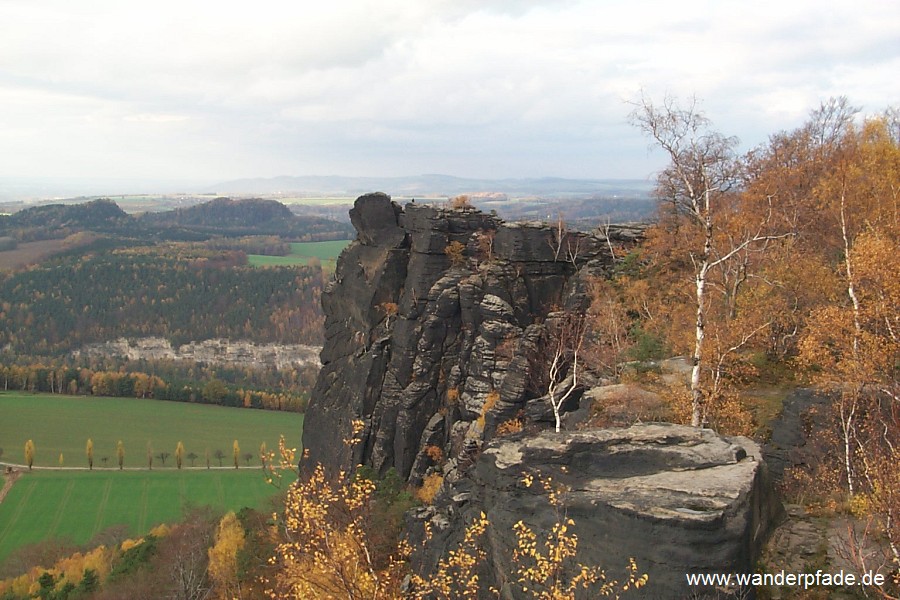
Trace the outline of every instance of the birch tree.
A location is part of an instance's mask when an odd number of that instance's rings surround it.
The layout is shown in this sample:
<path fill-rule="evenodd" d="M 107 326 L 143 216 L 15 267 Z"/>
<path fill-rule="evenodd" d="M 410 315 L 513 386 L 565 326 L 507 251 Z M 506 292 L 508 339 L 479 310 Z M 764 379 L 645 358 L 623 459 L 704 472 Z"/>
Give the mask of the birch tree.
<path fill-rule="evenodd" d="M 669 210 L 675 219 L 674 235 L 682 238 L 678 248 L 685 253 L 693 274 L 692 297 L 694 320 L 690 383 L 691 403 L 691 425 L 700 427 L 706 423 L 706 399 L 708 395 L 703 379 L 704 370 L 708 371 L 707 340 L 711 281 L 714 273 L 722 274 L 730 269 L 739 272 L 744 269 L 748 253 L 762 250 L 769 241 L 788 235 L 774 233 L 772 226 L 772 204 L 739 228 L 731 228 L 726 232 L 724 226 L 736 206 L 737 186 L 741 172 L 741 164 L 735 152 L 738 140 L 713 130 L 710 122 L 699 109 L 695 99 L 683 107 L 671 97 L 666 97 L 660 107 L 642 97 L 631 115 L 632 123 L 651 139 L 653 146 L 663 150 L 670 163 L 658 176 L 656 194 L 664 209 Z M 729 352 L 737 352 L 752 336 L 739 337 L 738 346 L 729 345 L 724 348 Z M 731 277 L 730 295 L 737 295 L 740 278 Z"/>

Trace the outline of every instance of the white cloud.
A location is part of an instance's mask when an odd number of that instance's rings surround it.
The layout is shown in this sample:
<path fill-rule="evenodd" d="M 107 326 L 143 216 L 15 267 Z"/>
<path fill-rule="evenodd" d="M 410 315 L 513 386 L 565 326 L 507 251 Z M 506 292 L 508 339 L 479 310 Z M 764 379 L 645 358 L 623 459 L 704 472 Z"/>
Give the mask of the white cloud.
<path fill-rule="evenodd" d="M 254 5 L 233 1 L 165 0 L 143 5 L 112 0 L 6 0 L 0 10 L 0 176 L 52 174 L 162 176 L 225 178 L 236 176 L 314 173 L 399 174 L 428 171 L 481 176 L 555 175 L 589 177 L 642 176 L 657 166 L 625 119 L 640 89 L 651 96 L 696 94 L 718 126 L 754 145 L 776 130 L 796 126 L 820 100 L 843 93 L 872 111 L 898 101 L 896 32 L 900 27 L 900 6 L 878 0 L 814 2 L 658 1 L 381 0 L 304 3 L 275 0 Z"/>

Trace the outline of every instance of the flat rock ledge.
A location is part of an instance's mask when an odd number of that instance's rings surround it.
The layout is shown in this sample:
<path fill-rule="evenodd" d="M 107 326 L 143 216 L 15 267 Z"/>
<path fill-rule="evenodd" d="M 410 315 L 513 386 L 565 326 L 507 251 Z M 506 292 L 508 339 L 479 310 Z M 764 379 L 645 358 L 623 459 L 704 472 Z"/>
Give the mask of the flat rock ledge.
<path fill-rule="evenodd" d="M 467 522 L 483 511 L 492 525 L 485 540 L 488 557 L 482 577 L 503 590 L 503 598 L 525 598 L 512 586 L 510 556 L 514 542 L 513 525 L 521 519 L 537 532 L 548 532 L 557 517 L 540 485 L 523 486 L 523 473 L 537 474 L 569 489 L 565 496 L 566 513 L 576 522 L 579 563 L 604 566 L 610 578 L 622 578 L 630 557 L 636 560 L 640 573 L 649 573 L 649 584 L 637 594 L 642 598 L 680 598 L 729 597 L 726 591 L 687 586 L 687 573 L 752 573 L 766 538 L 783 515 L 758 444 L 747 438 L 719 436 L 712 431 L 671 424 L 649 424 L 629 427 L 556 433 L 549 431 L 530 437 L 513 437 L 492 441 L 484 450 L 469 474 L 443 491 L 435 506 L 419 510 L 413 521 L 430 521 L 437 534 L 429 548 L 419 556 L 420 568 L 429 569 L 441 554 L 454 547 Z M 732 590 L 734 597 L 748 597 L 748 591 Z"/>

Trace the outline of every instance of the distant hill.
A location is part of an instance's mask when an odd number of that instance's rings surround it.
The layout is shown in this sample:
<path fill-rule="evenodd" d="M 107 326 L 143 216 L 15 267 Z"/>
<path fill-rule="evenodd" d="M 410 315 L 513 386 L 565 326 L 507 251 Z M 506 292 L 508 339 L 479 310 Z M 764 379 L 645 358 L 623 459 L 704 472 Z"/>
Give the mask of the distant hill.
<path fill-rule="evenodd" d="M 179 228 L 197 232 L 215 232 L 219 234 L 246 235 L 258 234 L 277 235 L 305 241 L 315 241 L 335 239 L 348 239 L 353 236 L 352 226 L 321 217 L 295 215 L 284 205 L 274 200 L 254 199 L 235 200 L 221 197 L 206 203 L 164 212 L 143 214 L 137 221 L 145 227 L 158 228 Z"/>
<path fill-rule="evenodd" d="M 575 195 L 584 196 L 613 196 L 630 195 L 645 196 L 652 188 L 653 184 L 650 180 L 610 179 L 569 179 L 561 178 L 485 179 L 464 178 L 435 174 L 401 177 L 288 176 L 242 179 L 219 183 L 208 190 L 215 193 L 236 195 L 257 194 L 261 195 L 292 194 L 354 197 L 371 191 L 383 191 L 392 195 L 409 197 L 444 196 L 466 194 L 500 193 L 518 197 L 562 198 Z"/>
<path fill-rule="evenodd" d="M 176 227 L 199 231 L 214 231 L 220 233 L 247 235 L 254 234 L 279 235 L 298 239 L 307 237 L 311 240 L 348 239 L 354 234 L 351 225 L 320 217 L 295 215 L 283 204 L 275 200 L 264 200 L 256 198 L 243 200 L 233 200 L 229 198 L 218 198 L 195 206 L 157 213 L 149 213 L 138 218 L 141 225 L 153 227 Z"/>
<path fill-rule="evenodd" d="M 101 199 L 79 204 L 57 204 L 38 206 L 15 213 L 9 217 L 8 224 L 12 227 L 83 227 L 100 225 L 104 226 L 120 224 L 129 220 L 128 215 L 114 202 L 107 199 Z"/>
<path fill-rule="evenodd" d="M 105 198 L 80 204 L 59 204 L 45 205 L 28 208 L 0 218 L 0 235 L 6 235 L 25 241 L 58 238 L 80 231 L 106 231 L 126 229 L 133 225 L 132 219 L 113 202 Z"/>
<path fill-rule="evenodd" d="M 143 221 L 158 224 L 168 224 L 182 226 L 222 227 L 226 228 L 248 226 L 255 227 L 273 224 L 280 227 L 280 221 L 293 219 L 293 215 L 285 205 L 273 200 L 233 200 L 229 198 L 220 197 L 206 203 L 165 212 L 145 215 Z"/>
<path fill-rule="evenodd" d="M 217 198 L 212 201 L 187 208 L 157 213 L 149 213 L 136 217 L 127 214 L 113 201 L 105 199 L 73 204 L 52 204 L 26 208 L 11 215 L 0 216 L 0 237 L 9 237 L 19 241 L 33 241 L 63 238 L 76 232 L 89 231 L 132 238 L 152 237 L 158 239 L 205 239 L 215 235 L 235 236 L 242 235 L 276 235 L 296 241 L 319 241 L 351 238 L 354 234 L 350 224 L 315 216 L 297 216 L 284 205 L 274 200 Z"/>

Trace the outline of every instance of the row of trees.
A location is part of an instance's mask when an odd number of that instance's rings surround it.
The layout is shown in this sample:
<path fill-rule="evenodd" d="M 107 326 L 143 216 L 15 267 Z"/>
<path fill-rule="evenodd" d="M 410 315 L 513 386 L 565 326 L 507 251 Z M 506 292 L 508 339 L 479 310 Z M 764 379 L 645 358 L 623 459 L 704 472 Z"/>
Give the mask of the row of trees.
<path fill-rule="evenodd" d="M 309 392 L 314 384 L 316 368 L 312 365 L 298 369 L 224 369 L 192 364 L 177 364 L 173 361 L 155 361 L 151 364 L 111 362 L 112 370 L 97 370 L 86 367 L 65 366 L 65 361 L 60 361 L 56 367 L 38 363 L 23 365 L 0 363 L 0 385 L 4 391 L 17 390 L 75 395 L 86 394 L 101 396 L 147 398 L 184 402 L 213 404 L 227 406 L 303 412 L 307 404 Z M 138 370 L 143 366 L 151 368 L 162 376 Z M 256 384 L 265 389 L 245 389 Z M 219 379 L 219 374 L 228 378 L 230 383 Z"/>
<path fill-rule="evenodd" d="M 182 469 L 185 460 L 190 461 L 190 466 L 194 467 L 197 459 L 202 458 L 194 452 L 186 453 L 185 447 L 182 441 L 177 441 L 174 453 L 174 458 L 177 469 Z M 253 453 L 247 452 L 242 453 L 238 440 L 234 440 L 232 447 L 232 462 L 235 469 L 239 468 L 242 459 L 249 468 L 251 461 L 254 457 Z M 164 467 L 167 460 L 173 455 L 165 451 L 154 452 L 153 445 L 149 441 L 146 448 L 146 460 L 148 468 L 152 470 L 154 458 L 159 460 Z M 30 438 L 24 445 L 24 460 L 28 469 L 32 470 L 36 454 L 36 445 Z M 207 469 L 211 468 L 211 459 L 215 458 L 221 468 L 227 455 L 223 450 L 217 449 L 212 452 L 207 448 L 204 456 Z M 88 438 L 85 447 L 85 454 L 89 471 L 93 470 L 95 454 L 93 439 Z M 116 442 L 116 457 L 119 471 L 124 469 L 125 455 L 125 446 L 122 440 Z M 258 457 L 262 468 L 266 470 L 270 457 L 265 442 L 260 445 Z M 60 453 L 59 466 L 64 467 L 64 456 Z M 100 459 L 106 467 L 109 458 L 105 456 Z M 0 448 L 0 457 L 4 454 Z"/>

